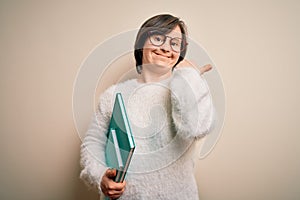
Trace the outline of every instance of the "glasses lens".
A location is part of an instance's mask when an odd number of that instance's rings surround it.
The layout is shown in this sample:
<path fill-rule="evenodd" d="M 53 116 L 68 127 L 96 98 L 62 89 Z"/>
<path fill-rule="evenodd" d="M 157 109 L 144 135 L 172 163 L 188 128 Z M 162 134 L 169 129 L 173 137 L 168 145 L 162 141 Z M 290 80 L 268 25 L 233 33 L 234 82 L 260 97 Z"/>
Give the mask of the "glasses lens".
<path fill-rule="evenodd" d="M 181 46 L 182 40 L 178 38 L 172 38 L 170 41 L 171 48 L 176 52 L 180 52 L 181 50 Z"/>
<path fill-rule="evenodd" d="M 158 33 L 155 33 L 151 34 L 149 38 L 150 38 L 150 42 L 154 45 L 157 46 L 161 46 L 165 41 L 166 37 L 163 35 Z"/>

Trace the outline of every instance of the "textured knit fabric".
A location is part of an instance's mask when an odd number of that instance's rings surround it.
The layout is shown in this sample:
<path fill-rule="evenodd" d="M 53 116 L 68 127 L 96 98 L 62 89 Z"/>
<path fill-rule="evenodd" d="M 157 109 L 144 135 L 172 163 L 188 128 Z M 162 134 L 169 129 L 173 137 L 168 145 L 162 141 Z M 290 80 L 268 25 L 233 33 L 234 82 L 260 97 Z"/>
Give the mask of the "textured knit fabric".
<path fill-rule="evenodd" d="M 140 83 L 135 79 L 129 80 L 110 87 L 100 96 L 99 105 L 94 117 L 81 146 L 81 162 L 83 169 L 81 172 L 80 177 L 90 185 L 99 188 L 100 181 L 107 168 L 105 161 L 105 154 L 106 136 L 114 102 L 116 93 L 121 92 L 123 97 L 136 145 L 136 147 L 126 178 L 127 185 L 124 194 L 118 199 L 125 200 L 161 199 L 166 200 L 186 199 L 193 200 L 198 200 L 198 191 L 194 176 L 193 163 L 193 154 L 195 145 L 194 141 L 206 135 L 209 131 L 213 121 L 213 107 L 211 97 L 206 83 L 202 76 L 194 68 L 184 68 L 174 71 L 169 79 L 156 83 Z"/>

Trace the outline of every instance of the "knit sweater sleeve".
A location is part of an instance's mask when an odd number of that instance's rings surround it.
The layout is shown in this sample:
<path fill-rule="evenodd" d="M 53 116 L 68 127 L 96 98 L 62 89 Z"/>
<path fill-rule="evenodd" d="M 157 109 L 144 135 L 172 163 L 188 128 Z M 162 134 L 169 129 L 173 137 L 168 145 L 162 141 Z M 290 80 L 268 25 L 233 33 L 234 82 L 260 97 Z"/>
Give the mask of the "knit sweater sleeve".
<path fill-rule="evenodd" d="M 170 82 L 171 96 L 172 114 L 172 118 L 176 129 L 178 134 L 187 139 L 197 138 L 201 138 L 207 134 L 210 130 L 212 126 L 214 118 L 214 110 L 210 93 L 206 82 L 197 70 L 191 67 L 187 68 L 180 68 L 173 72 L 172 78 Z"/>
<path fill-rule="evenodd" d="M 84 180 L 84 181 L 88 186 L 100 189 L 100 182 L 103 175 L 108 168 L 106 165 L 105 154 L 105 148 L 107 139 L 106 135 L 111 115 L 112 105 L 113 90 L 114 89 L 110 88 L 104 92 L 100 97 L 99 105 L 96 111 L 93 116 L 92 120 L 85 136 L 82 143 L 81 148 L 81 165 L 83 169 L 80 174 L 80 178 Z"/>

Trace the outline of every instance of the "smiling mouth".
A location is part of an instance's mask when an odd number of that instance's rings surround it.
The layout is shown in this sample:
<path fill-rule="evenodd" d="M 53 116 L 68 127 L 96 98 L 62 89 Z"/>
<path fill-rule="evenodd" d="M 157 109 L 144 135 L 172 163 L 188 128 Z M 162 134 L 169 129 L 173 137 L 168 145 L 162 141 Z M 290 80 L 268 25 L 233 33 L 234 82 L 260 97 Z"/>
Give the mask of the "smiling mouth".
<path fill-rule="evenodd" d="M 165 56 L 167 55 L 160 54 L 156 52 L 153 53 L 155 54 L 162 57 L 169 58 L 171 57 L 169 56 Z"/>

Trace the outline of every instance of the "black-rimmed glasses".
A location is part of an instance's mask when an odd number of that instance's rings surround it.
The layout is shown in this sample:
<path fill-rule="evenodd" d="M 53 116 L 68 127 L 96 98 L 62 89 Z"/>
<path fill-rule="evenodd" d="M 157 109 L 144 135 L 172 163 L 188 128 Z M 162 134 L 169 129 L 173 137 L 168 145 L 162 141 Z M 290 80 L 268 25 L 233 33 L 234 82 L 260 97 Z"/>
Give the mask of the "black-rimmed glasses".
<path fill-rule="evenodd" d="M 149 31 L 148 33 L 151 44 L 158 47 L 163 45 L 166 42 L 167 38 L 170 38 L 170 43 L 171 49 L 175 52 L 180 52 L 184 50 L 186 46 L 186 44 L 181 38 L 177 37 L 171 38 L 173 37 L 167 36 L 163 33 L 158 31 Z"/>

